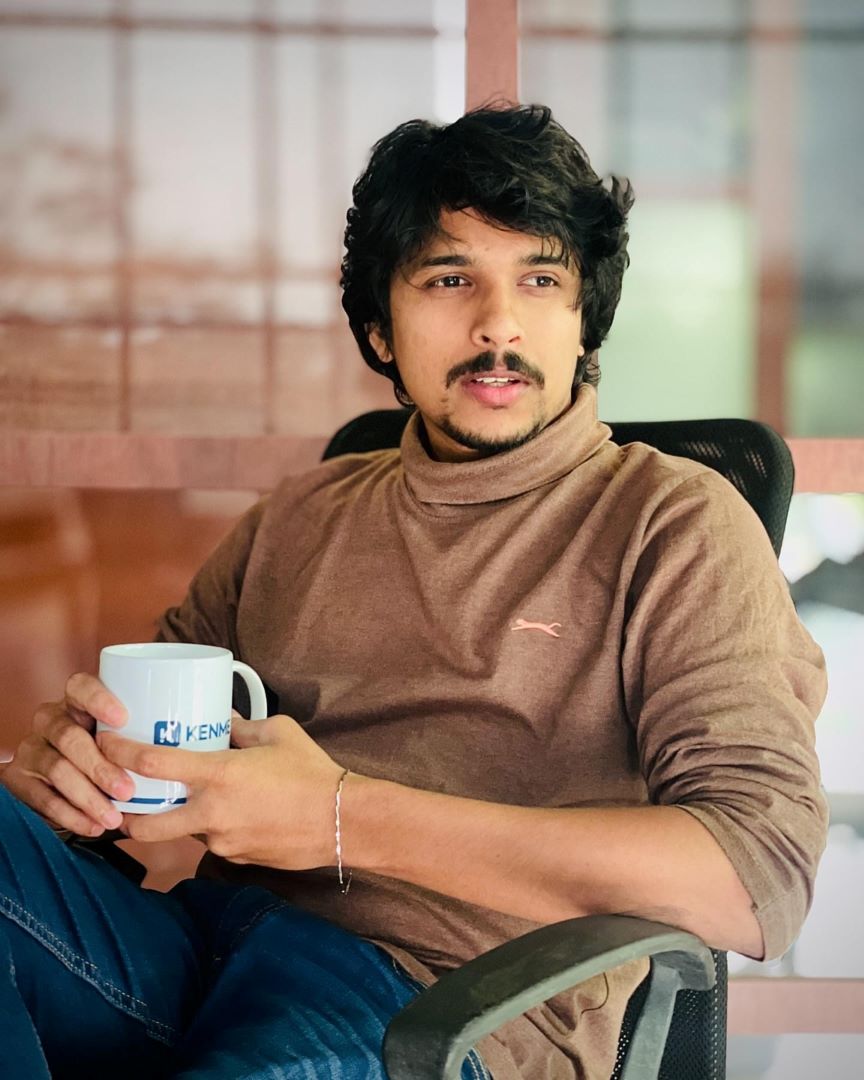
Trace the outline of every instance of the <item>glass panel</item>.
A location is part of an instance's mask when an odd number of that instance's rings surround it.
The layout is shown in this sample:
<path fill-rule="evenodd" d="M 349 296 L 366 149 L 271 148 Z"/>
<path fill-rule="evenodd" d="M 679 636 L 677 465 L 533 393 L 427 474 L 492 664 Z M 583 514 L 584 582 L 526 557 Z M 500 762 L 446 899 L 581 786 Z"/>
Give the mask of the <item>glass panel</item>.
<path fill-rule="evenodd" d="M 166 259 L 139 261 L 134 282 L 134 321 L 144 323 L 166 320 L 181 324 L 223 324 L 235 322 L 254 323 L 262 318 L 263 300 L 261 282 L 254 266 L 230 267 L 220 272 L 208 261 Z"/>
<path fill-rule="evenodd" d="M 520 57 L 523 101 L 548 104 L 553 107 L 556 119 L 579 140 L 588 153 L 596 169 L 602 173 L 610 170 L 611 146 L 614 137 L 608 117 L 612 57 L 610 48 L 605 42 L 594 40 L 526 36 L 521 40 Z M 556 93 L 557 87 L 566 88 L 566 92 Z"/>
<path fill-rule="evenodd" d="M 796 975 L 814 977 L 849 978 L 864 978 L 864 939 L 859 931 L 861 912 L 861 899 L 864 893 L 864 793 L 858 780 L 859 792 L 852 807 L 856 814 L 858 826 L 840 823 L 832 825 L 829 835 L 829 842 L 820 865 L 814 902 L 802 932 L 792 949 L 789 967 Z M 832 821 L 842 816 L 832 801 Z M 830 735 L 819 739 L 824 754 L 824 747 L 829 739 Z M 862 757 L 858 748 L 859 778 Z"/>
<path fill-rule="evenodd" d="M 252 40 L 246 35 L 225 34 L 142 32 L 133 39 L 132 63 L 135 115 L 132 131 L 134 183 L 133 214 L 137 276 L 136 299 L 140 314 L 149 318 L 159 315 L 187 321 L 193 318 L 259 318 L 253 264 L 257 241 Z"/>
<path fill-rule="evenodd" d="M 723 43 L 690 43 L 636 42 L 615 48 L 614 73 L 620 81 L 620 89 L 613 99 L 617 106 L 616 127 L 619 146 L 615 166 L 633 177 L 635 183 L 653 187 L 665 182 L 676 188 L 704 183 L 718 188 L 738 180 L 744 163 L 739 126 L 742 118 L 736 104 L 740 89 L 744 56 L 742 46 Z"/>
<path fill-rule="evenodd" d="M 75 15 L 107 15 L 111 13 L 115 5 L 115 0 L 65 0 L 61 7 L 57 0 L 0 0 L 0 13 L 31 15 L 46 17 L 60 13 L 64 16 Z"/>
<path fill-rule="evenodd" d="M 401 0 L 397 5 L 390 0 L 300 0 L 275 0 L 274 9 L 277 17 L 295 23 L 325 21 L 347 27 L 360 25 L 432 27 L 440 8 L 449 6 L 447 0 L 442 5 L 441 0 Z"/>
<path fill-rule="evenodd" d="M 687 0 L 588 0 L 575 4 L 570 0 L 520 0 L 519 22 L 529 38 L 532 30 L 540 30 L 552 43 L 558 30 L 560 43 L 573 38 L 573 32 L 589 37 L 611 31 L 624 38 L 633 30 L 650 38 L 657 37 L 662 40 L 664 30 L 671 41 L 685 33 L 697 41 L 699 33 L 717 31 L 724 35 L 741 28 L 752 13 L 737 0 L 714 0 L 709 4 L 696 5 Z M 523 100 L 536 100 L 532 96 L 523 94 Z"/>
<path fill-rule="evenodd" d="M 131 7 L 134 15 L 145 16 L 168 16 L 177 20 L 198 20 L 214 18 L 221 20 L 239 21 L 255 16 L 257 0 L 131 0 Z"/>
<path fill-rule="evenodd" d="M 864 653 L 864 495 L 801 495 L 794 496 L 781 564 L 791 583 L 791 591 L 802 620 L 826 653 L 830 687 L 818 730 L 824 784 L 828 792 L 854 793 L 864 798 L 864 696 L 860 676 L 860 663 Z"/>
<path fill-rule="evenodd" d="M 376 140 L 397 124 L 414 116 L 435 117 L 436 56 L 430 41 L 422 39 L 362 37 L 358 38 L 288 38 L 278 43 L 279 101 L 279 189 L 292 192 L 281 204 L 280 240 L 282 261 L 289 265 L 317 265 L 334 273 L 339 261 L 346 209 L 350 203 L 352 185 Z M 369 71 L 388 71 L 387 80 L 367 78 Z"/>
<path fill-rule="evenodd" d="M 280 322 L 301 326 L 341 329 L 345 319 L 340 306 L 340 291 L 335 280 L 335 274 L 328 274 L 324 271 L 311 270 L 297 274 L 293 279 L 278 282 L 276 292 L 276 306 L 277 318 Z"/>
<path fill-rule="evenodd" d="M 623 299 L 609 338 L 600 353 L 602 377 L 599 389 L 600 414 L 612 420 L 651 419 L 728 415 L 747 416 L 751 410 L 751 355 L 754 313 L 754 271 L 750 256 L 750 217 L 742 206 L 719 200 L 665 202 L 654 200 L 637 203 L 631 219 L 631 266 L 625 277 Z"/>
<path fill-rule="evenodd" d="M 753 413 L 756 273 L 752 213 L 739 197 L 748 168 L 744 122 L 746 118 L 746 44 L 728 38 L 740 20 L 740 4 L 688 6 L 670 1 L 657 5 L 595 2 L 580 22 L 583 10 L 542 0 L 523 0 L 521 70 L 524 100 L 546 102 L 563 125 L 582 142 L 598 172 L 629 176 L 637 198 L 631 219 L 630 264 L 616 321 L 601 355 L 601 414 L 612 419 L 659 419 L 686 416 L 749 415 Z M 708 34 L 682 40 L 679 32 L 690 28 Z"/>
<path fill-rule="evenodd" d="M 5 267 L 0 280 L 0 317 L 50 322 L 66 322 L 70 310 L 75 312 L 75 321 L 90 321 L 108 322 L 117 319 L 116 282 L 113 272 L 92 271 L 85 269 L 55 264 L 50 271 L 44 265 L 29 260 L 16 262 Z"/>
<path fill-rule="evenodd" d="M 114 179 L 111 140 L 111 39 L 106 30 L 68 30 L 3 27 L 0 33 L 0 170 L 3 176 L 0 203 L 0 257 L 8 267 L 24 298 L 31 286 L 39 293 L 42 272 L 51 280 L 74 273 L 81 265 L 102 267 L 114 257 L 112 192 Z M 40 300 L 28 296 L 23 302 L 23 314 L 43 314 Z M 7 299 L 15 312 L 14 292 Z"/>
<path fill-rule="evenodd" d="M 140 329 L 133 333 L 131 356 L 131 421 L 133 430 L 177 434 L 237 435 L 260 434 L 264 428 L 264 358 L 262 334 L 257 330 L 176 330 Z"/>
<path fill-rule="evenodd" d="M 330 434 L 358 413 L 375 408 L 396 407 L 391 382 L 366 366 L 349 331 L 341 326 L 329 330 L 299 327 L 279 334 L 277 344 L 274 413 L 277 432 L 298 435 Z"/>
<path fill-rule="evenodd" d="M 182 0 L 129 0 L 129 30 L 69 27 L 70 14 L 108 14 L 105 4 L 34 5 L 38 28 L 27 25 L 28 11 L 0 28 L 0 167 L 0 256 L 7 271 L 0 290 L 0 319 L 108 326 L 125 319 L 136 329 L 129 412 L 137 429 L 170 432 L 247 432 L 275 422 L 260 411 L 264 384 L 278 372 L 264 372 L 262 324 L 272 320 L 287 334 L 310 329 L 314 356 L 337 356 L 351 365 L 320 396 L 330 410 L 316 406 L 295 421 L 298 359 L 291 357 L 296 375 L 285 380 L 287 417 L 282 425 L 317 423 L 321 435 L 383 394 L 389 405 L 389 389 L 367 371 L 346 333 L 337 285 L 345 217 L 352 186 L 375 139 L 410 116 L 452 119 L 461 113 L 464 95 L 464 0 L 415 0 L 397 6 L 377 0 L 349 4 L 332 0 Z M 16 393 L 4 412 L 9 421 L 33 424 L 50 415 L 54 426 L 117 423 L 98 403 L 116 403 L 116 371 L 88 409 L 73 405 L 68 421 L 61 420 L 68 389 L 62 378 L 53 398 L 45 381 L 59 366 L 48 362 L 29 384 L 25 363 L 34 363 L 46 338 L 37 336 L 9 362 Z M 253 390 L 236 401 L 232 363 L 249 359 Z M 117 206 L 117 162 L 129 161 L 129 184 Z M 309 393 L 316 400 L 318 360 L 312 359 Z M 129 266 L 130 304 L 126 311 L 123 264 Z M 258 32 L 252 18 L 272 19 L 272 28 Z M 88 381 L 100 352 L 81 366 Z"/>
<path fill-rule="evenodd" d="M 800 13 L 804 25 L 810 28 L 838 29 L 843 32 L 855 28 L 864 30 L 864 12 L 860 0 L 797 0 L 797 8 Z"/>
<path fill-rule="evenodd" d="M 610 5 L 604 0 L 583 0 L 578 5 L 569 0 L 520 0 L 519 7 L 520 24 L 524 30 L 535 28 L 572 29 L 586 30 L 606 27 L 611 19 Z"/>
<path fill-rule="evenodd" d="M 864 1058 L 864 1035 L 831 1035 L 793 1034 L 771 1037 L 749 1036 L 732 1036 L 728 1043 L 726 1080 L 811 1080 L 815 1077 L 830 1076 L 831 1080 L 860 1080 Z"/>
<path fill-rule="evenodd" d="M 521 0 L 523 100 L 547 102 L 564 125 L 584 144 L 599 172 L 619 172 L 633 179 L 637 200 L 633 215 L 633 266 L 625 280 L 621 312 L 604 354 L 606 415 L 678 416 L 703 414 L 708 391 L 695 380 L 707 350 L 704 378 L 721 394 L 709 411 L 715 416 L 733 407 L 744 416 L 755 413 L 755 343 L 761 342 L 767 361 L 785 363 L 785 385 L 761 405 L 785 430 L 799 436 L 859 436 L 864 434 L 864 363 L 864 198 L 855 179 L 864 169 L 864 10 L 856 0 L 808 0 L 800 5 L 769 0 L 746 6 L 735 0 L 700 5 L 678 0 L 595 0 L 589 5 L 569 5 L 553 0 Z M 721 263 L 729 241 L 740 248 L 729 321 L 741 331 L 731 335 L 718 305 L 699 340 L 677 336 L 678 308 L 712 306 L 708 277 L 685 258 L 677 272 L 673 260 L 683 244 L 704 245 L 706 264 L 714 257 L 715 215 L 731 223 L 720 248 Z M 662 279 L 667 298 L 666 323 L 635 340 L 621 328 L 657 305 L 650 285 Z M 662 217 L 668 226 L 655 252 L 640 248 L 639 234 L 651 219 Z M 646 378 L 645 372 L 670 366 L 690 371 L 691 380 Z M 715 205 L 701 235 L 686 237 L 709 200 Z M 730 351 L 727 364 L 712 362 L 713 342 Z"/>
<path fill-rule="evenodd" d="M 623 0 L 618 5 L 622 22 L 640 28 L 671 28 L 676 30 L 687 29 L 727 29 L 741 22 L 745 6 L 738 0 L 713 0 L 706 4 L 694 4 L 689 0 Z"/>
<path fill-rule="evenodd" d="M 434 119 L 435 56 L 427 41 L 370 40 L 356 41 L 343 55 L 343 80 L 337 103 L 345 124 L 345 148 L 346 166 L 341 179 L 344 207 L 348 205 L 351 185 L 367 159 L 373 143 L 399 123 L 417 116 Z M 368 80 L 369 71 L 387 71 L 387 80 Z"/>
<path fill-rule="evenodd" d="M 75 430 L 113 429 L 118 426 L 120 402 L 120 334 L 116 329 L 96 330 L 74 328 L 60 329 L 26 326 L 0 326 L 0 371 L 2 375 L 3 392 L 0 396 L 0 426 L 30 429 Z"/>
<path fill-rule="evenodd" d="M 800 326 L 793 350 L 791 376 L 791 431 L 800 436 L 864 436 L 864 409 L 860 406 L 864 383 L 864 194 L 856 179 L 864 170 L 864 117 L 859 103 L 864 99 L 864 38 L 861 33 L 847 40 L 813 41 L 804 46 L 801 62 L 802 136 L 799 152 L 801 218 L 800 233 L 801 284 L 802 292 Z"/>
<path fill-rule="evenodd" d="M 281 202 L 278 238 L 281 262 L 286 266 L 313 267 L 335 273 L 339 256 L 345 204 L 340 205 L 334 189 L 344 187 L 344 118 L 338 114 L 337 98 L 344 83 L 344 72 L 340 62 L 344 45 L 309 35 L 283 38 L 276 43 L 278 189 L 292 194 Z"/>

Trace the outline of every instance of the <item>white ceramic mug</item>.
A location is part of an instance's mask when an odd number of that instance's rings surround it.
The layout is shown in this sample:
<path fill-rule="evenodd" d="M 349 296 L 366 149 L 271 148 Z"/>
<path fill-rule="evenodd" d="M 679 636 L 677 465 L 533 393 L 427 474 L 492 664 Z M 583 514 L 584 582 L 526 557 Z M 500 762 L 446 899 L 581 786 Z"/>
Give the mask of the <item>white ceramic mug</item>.
<path fill-rule="evenodd" d="M 264 719 L 267 715 L 266 693 L 260 678 L 252 668 L 235 660 L 228 649 L 212 646 L 179 643 L 116 644 L 101 650 L 99 675 L 102 682 L 128 709 L 128 721 L 120 730 L 98 722 L 96 731 L 111 730 L 139 742 L 205 752 L 227 749 L 230 744 L 233 674 L 241 675 L 250 694 L 250 719 Z M 125 813 L 160 813 L 186 803 L 186 786 L 180 782 L 144 777 L 128 769 L 136 785 L 134 795 L 128 801 L 112 800 L 117 809 Z"/>

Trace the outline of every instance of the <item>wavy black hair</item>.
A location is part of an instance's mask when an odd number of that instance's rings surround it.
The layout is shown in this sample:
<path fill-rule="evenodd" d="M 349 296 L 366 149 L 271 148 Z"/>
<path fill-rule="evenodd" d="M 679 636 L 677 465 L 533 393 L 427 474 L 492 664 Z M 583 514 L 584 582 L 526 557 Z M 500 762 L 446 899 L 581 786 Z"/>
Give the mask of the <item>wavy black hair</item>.
<path fill-rule="evenodd" d="M 408 401 L 395 363 L 383 364 L 368 339 L 374 327 L 389 345 L 391 340 L 390 287 L 393 274 L 410 262 L 440 230 L 440 212 L 470 209 L 492 224 L 555 241 L 575 262 L 580 274 L 584 356 L 577 367 L 574 383 L 599 381 L 598 349 L 609 331 L 620 296 L 623 274 L 628 264 L 626 222 L 633 198 L 630 182 L 612 176 L 606 185 L 594 171 L 584 150 L 552 117 L 550 109 L 539 105 L 480 108 L 443 127 L 420 119 L 404 122 L 374 145 L 368 165 L 353 187 L 353 206 L 348 210 L 341 278 L 343 307 L 366 364 L 394 381 L 397 399 Z"/>

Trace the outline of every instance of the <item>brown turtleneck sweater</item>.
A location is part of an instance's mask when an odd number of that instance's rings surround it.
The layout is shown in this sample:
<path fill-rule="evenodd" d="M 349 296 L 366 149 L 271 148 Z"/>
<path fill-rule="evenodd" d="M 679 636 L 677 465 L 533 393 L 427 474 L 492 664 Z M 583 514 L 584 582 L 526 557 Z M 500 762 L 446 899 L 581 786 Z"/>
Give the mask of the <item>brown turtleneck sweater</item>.
<path fill-rule="evenodd" d="M 279 699 L 279 710 L 295 717 L 334 759 L 353 771 L 425 789 L 516 805 L 550 807 L 676 803 L 700 819 L 727 853 L 752 898 L 770 958 L 782 952 L 796 935 L 807 910 L 828 820 L 814 752 L 813 723 L 826 691 L 822 656 L 797 619 L 770 544 L 756 516 L 732 487 L 714 472 L 639 444 L 617 447 L 597 418 L 594 389 L 582 386 L 573 407 L 532 441 L 509 453 L 464 464 L 430 460 L 412 417 L 399 450 L 345 456 L 288 480 L 245 516 L 196 577 L 183 604 L 165 615 L 159 631 L 166 638 L 222 644 L 255 668 Z M 386 947 L 412 975 L 424 980 L 532 927 L 532 923 L 388 878 L 356 873 L 349 896 L 339 894 L 332 869 L 295 873 L 227 863 L 207 855 L 201 873 L 261 885 Z M 496 1080 L 609 1077 L 625 1001 L 645 970 L 638 963 L 599 977 L 510 1023 L 479 1046 Z"/>

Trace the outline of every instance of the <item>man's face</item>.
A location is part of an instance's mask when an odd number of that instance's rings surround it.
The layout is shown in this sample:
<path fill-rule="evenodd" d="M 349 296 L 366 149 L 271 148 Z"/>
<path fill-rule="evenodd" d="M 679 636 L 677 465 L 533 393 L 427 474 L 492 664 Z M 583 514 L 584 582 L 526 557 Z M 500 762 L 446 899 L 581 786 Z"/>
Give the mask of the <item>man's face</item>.
<path fill-rule="evenodd" d="M 533 437 L 569 407 L 576 365 L 584 350 L 581 343 L 582 319 L 576 304 L 580 283 L 576 266 L 564 258 L 551 240 L 492 226 L 470 211 L 442 212 L 441 230 L 410 264 L 394 275 L 390 293 L 392 335 L 389 347 L 377 329 L 369 337 L 381 360 L 397 363 L 404 386 L 421 413 L 433 454 L 441 461 L 466 460 L 513 448 Z"/>

